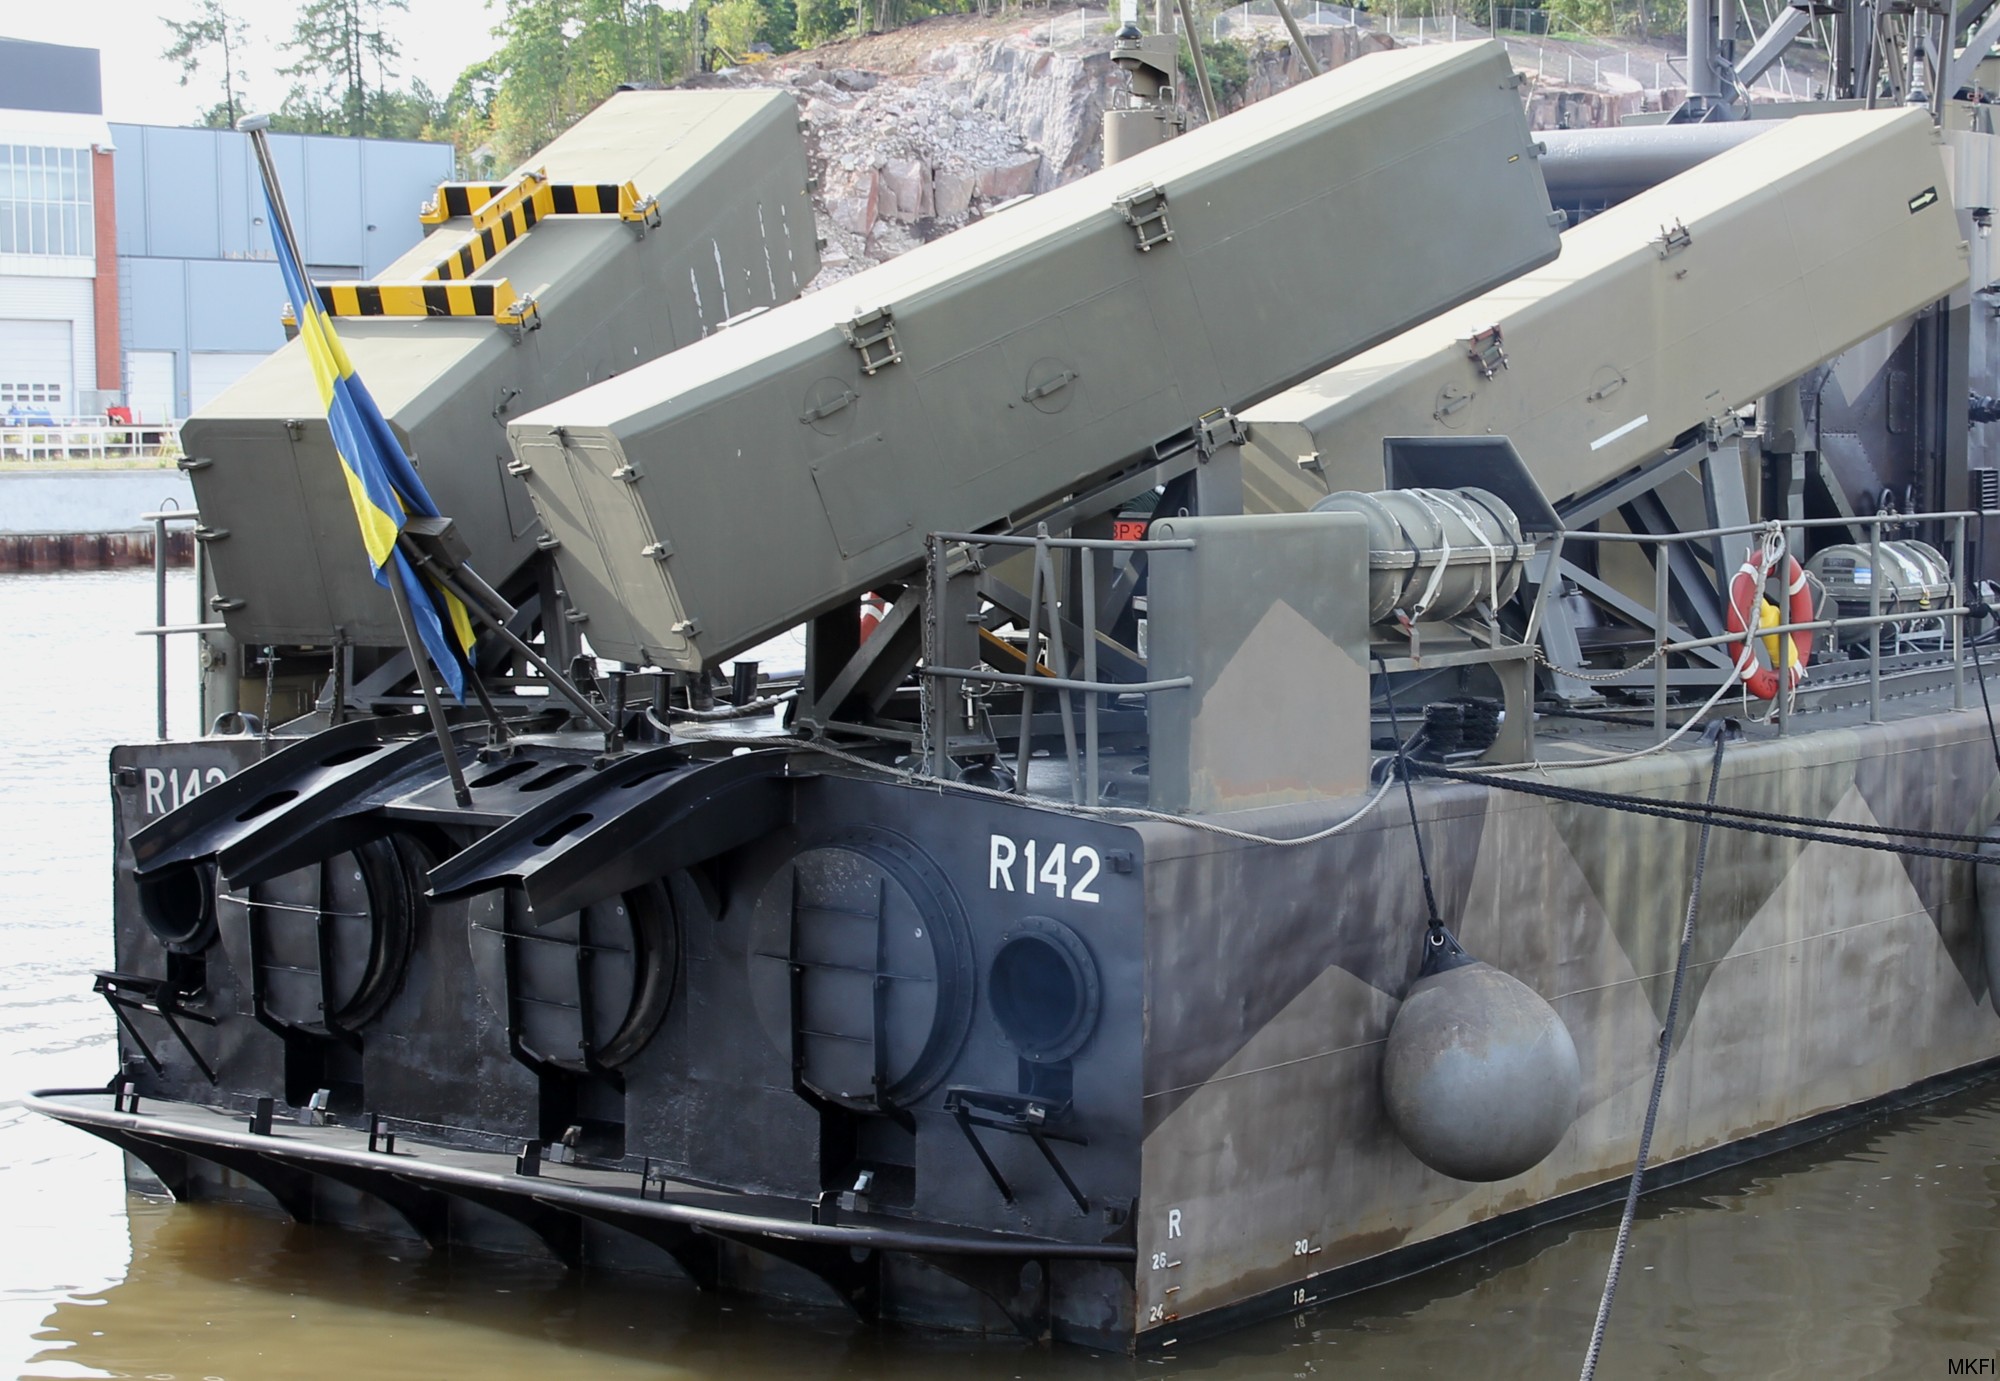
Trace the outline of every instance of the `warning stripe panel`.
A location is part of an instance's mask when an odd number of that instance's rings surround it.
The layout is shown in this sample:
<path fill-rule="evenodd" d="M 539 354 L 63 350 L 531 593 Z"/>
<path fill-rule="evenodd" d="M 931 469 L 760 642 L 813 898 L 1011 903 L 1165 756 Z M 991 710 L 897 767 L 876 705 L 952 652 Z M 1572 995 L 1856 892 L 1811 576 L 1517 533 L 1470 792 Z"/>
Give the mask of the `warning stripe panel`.
<path fill-rule="evenodd" d="M 420 221 L 427 225 L 439 225 L 451 219 L 470 216 L 494 197 L 500 194 L 509 184 L 496 182 L 440 184 L 434 197 L 420 209 Z"/>
<path fill-rule="evenodd" d="M 544 174 L 530 173 L 513 182 L 441 183 L 432 199 L 419 210 L 421 223 L 435 226 L 457 218 L 498 215 L 491 205 L 532 178 L 539 182 L 539 189 L 550 193 L 540 214 L 587 215 L 619 215 L 629 218 L 640 201 L 635 184 L 577 184 L 548 182 Z"/>
<path fill-rule="evenodd" d="M 513 305 L 516 296 L 505 278 L 474 282 L 377 283 L 337 282 L 317 285 L 322 305 L 334 317 L 496 317 Z"/>
<path fill-rule="evenodd" d="M 441 183 L 433 200 L 420 212 L 423 223 L 435 225 L 456 217 L 472 218 L 470 237 L 424 274 L 425 281 L 465 281 L 544 218 L 551 215 L 618 215 L 622 220 L 654 222 L 655 202 L 641 203 L 635 184 L 552 184 L 543 171 L 527 171 L 509 183 Z"/>

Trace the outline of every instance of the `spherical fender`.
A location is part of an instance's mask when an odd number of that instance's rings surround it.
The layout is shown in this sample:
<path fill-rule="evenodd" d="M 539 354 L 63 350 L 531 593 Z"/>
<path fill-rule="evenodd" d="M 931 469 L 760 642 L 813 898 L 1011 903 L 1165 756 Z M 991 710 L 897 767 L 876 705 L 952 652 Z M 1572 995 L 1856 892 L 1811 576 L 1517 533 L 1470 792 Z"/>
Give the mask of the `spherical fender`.
<path fill-rule="evenodd" d="M 1487 1182 L 1513 1177 L 1538 1165 L 1559 1142 L 1577 1115 L 1581 1081 L 1577 1049 L 1558 1013 L 1531 988 L 1486 963 L 1473 962 L 1416 981 L 1390 1027 L 1381 1082 L 1388 1116 L 1406 1145 L 1426 1166 L 1459 1180 Z"/>

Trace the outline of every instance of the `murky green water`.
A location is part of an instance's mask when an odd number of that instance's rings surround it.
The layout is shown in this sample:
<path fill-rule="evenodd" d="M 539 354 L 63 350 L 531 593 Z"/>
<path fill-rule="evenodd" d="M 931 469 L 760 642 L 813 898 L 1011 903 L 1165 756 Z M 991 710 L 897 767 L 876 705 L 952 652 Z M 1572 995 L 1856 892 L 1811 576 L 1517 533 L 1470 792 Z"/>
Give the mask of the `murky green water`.
<path fill-rule="evenodd" d="M 11 1102 L 27 1087 L 103 1082 L 111 1063 L 111 1019 L 89 990 L 89 969 L 109 963 L 106 749 L 152 732 L 151 650 L 129 631 L 150 620 L 147 573 L 0 576 L 0 708 L 10 729 L 0 815 L 0 1376 L 195 1378 L 632 1378 L 1115 1378 L 1181 1374 L 1238 1381 L 1317 1376 L 1574 1376 L 1590 1329 L 1615 1221 L 1608 1213 L 1549 1228 L 1462 1264 L 1160 1358 L 1130 1359 L 859 1327 L 833 1312 L 779 1310 L 663 1285 L 577 1281 L 539 1262 L 429 1258 L 420 1252 L 211 1205 L 170 1206 L 126 1198 L 117 1155 L 88 1137 L 25 1114 Z M 1945 1377 L 1953 1359 L 2000 1356 L 2000 1088 L 1990 1086 L 1650 1200 L 1638 1226 L 1599 1376 Z"/>

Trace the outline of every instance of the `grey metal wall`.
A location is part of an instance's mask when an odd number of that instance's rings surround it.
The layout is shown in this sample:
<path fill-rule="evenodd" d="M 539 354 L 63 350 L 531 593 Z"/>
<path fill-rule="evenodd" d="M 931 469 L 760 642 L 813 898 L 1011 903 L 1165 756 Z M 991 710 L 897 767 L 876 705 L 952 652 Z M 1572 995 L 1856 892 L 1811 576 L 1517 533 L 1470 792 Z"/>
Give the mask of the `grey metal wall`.
<path fill-rule="evenodd" d="M 268 352 L 285 343 L 279 317 L 286 298 L 272 252 L 262 195 L 247 137 L 227 130 L 113 124 L 121 324 L 126 351 L 175 351 L 176 417 L 189 411 L 190 354 Z M 271 136 L 272 147 L 309 266 L 320 277 L 368 277 L 378 272 L 422 238 L 417 210 L 439 183 L 454 176 L 450 145 L 279 134 Z"/>
<path fill-rule="evenodd" d="M 99 53 L 95 48 L 50 44 L 0 37 L 0 108 L 94 115 L 102 113 Z"/>

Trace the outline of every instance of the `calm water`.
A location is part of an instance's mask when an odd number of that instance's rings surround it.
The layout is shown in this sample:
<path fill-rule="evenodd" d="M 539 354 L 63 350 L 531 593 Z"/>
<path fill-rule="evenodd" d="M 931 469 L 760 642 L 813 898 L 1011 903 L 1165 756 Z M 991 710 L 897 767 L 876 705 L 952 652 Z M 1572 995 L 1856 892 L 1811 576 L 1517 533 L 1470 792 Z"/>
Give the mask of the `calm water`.
<path fill-rule="evenodd" d="M 1228 1381 L 1344 1375 L 1574 1376 L 1591 1323 L 1615 1220 L 1607 1213 L 1547 1229 L 1469 1262 L 1161 1359 L 1130 1360 L 858 1328 L 834 1313 L 778 1311 L 662 1287 L 580 1286 L 535 1262 L 444 1261 L 220 1207 L 159 1205 L 124 1195 L 117 1156 L 87 1136 L 24 1114 L 10 1102 L 26 1087 L 102 1082 L 112 1066 L 111 1018 L 88 990 L 88 970 L 109 963 L 106 749 L 152 732 L 151 652 L 130 630 L 150 621 L 149 573 L 0 576 L 0 708 L 10 729 L 0 807 L 0 1367 L 0 1377 L 291 1378 L 803 1377 L 1112 1378 L 1187 1375 Z M 1632 1248 L 1600 1376 L 1943 1377 L 1949 1359 L 2000 1352 L 2000 1091 L 1991 1087 L 1649 1201 Z M 193 731 L 193 705 L 176 703 L 175 731 Z M 182 652 L 175 687 L 189 685 L 190 657 Z M 193 601 L 184 575 L 173 608 Z"/>

